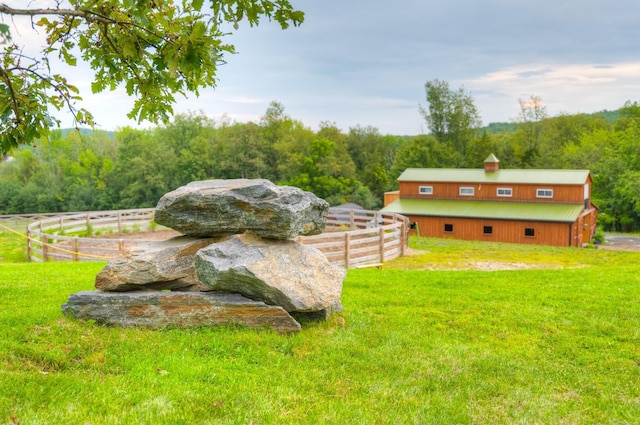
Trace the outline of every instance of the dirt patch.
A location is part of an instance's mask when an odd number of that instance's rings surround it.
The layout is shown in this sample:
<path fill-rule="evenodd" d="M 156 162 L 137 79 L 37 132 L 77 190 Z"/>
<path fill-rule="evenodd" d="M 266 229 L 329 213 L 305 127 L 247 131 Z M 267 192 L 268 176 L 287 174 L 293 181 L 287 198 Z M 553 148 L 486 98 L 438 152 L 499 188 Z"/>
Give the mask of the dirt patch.
<path fill-rule="evenodd" d="M 431 263 L 426 265 L 421 268 L 423 270 L 437 271 L 454 270 L 470 270 L 491 271 L 514 270 L 543 269 L 554 269 L 562 267 L 555 264 L 515 262 L 511 262 L 487 260 L 468 261 L 462 260 L 435 264 Z M 423 250 L 415 250 L 408 248 L 405 250 L 407 256 L 420 255 L 428 252 Z"/>
<path fill-rule="evenodd" d="M 467 266 L 469 269 L 486 271 L 509 270 L 522 270 L 531 269 L 550 268 L 550 266 L 538 264 L 530 264 L 518 262 L 513 263 L 509 262 L 487 261 L 477 261 L 468 264 Z"/>
<path fill-rule="evenodd" d="M 169 229 L 167 230 L 162 230 L 145 232 L 123 233 L 113 233 L 96 236 L 92 236 L 92 238 L 97 239 L 113 239 L 132 240 L 153 241 L 170 239 L 170 238 L 182 235 L 180 232 L 173 230 Z"/>
<path fill-rule="evenodd" d="M 517 263 L 494 261 L 488 261 L 478 261 L 430 265 L 425 266 L 420 270 L 439 271 L 474 270 L 491 272 L 492 271 L 520 270 L 539 269 L 545 269 L 560 268 L 559 266 L 546 264 L 537 264 Z"/>

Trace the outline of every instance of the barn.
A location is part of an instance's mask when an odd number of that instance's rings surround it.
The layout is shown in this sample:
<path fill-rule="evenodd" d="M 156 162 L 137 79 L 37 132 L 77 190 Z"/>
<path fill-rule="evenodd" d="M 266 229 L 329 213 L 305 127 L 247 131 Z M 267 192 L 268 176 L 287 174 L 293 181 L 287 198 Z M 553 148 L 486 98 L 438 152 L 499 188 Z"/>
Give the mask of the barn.
<path fill-rule="evenodd" d="M 381 211 L 399 213 L 410 218 L 414 234 L 427 237 L 578 247 L 590 242 L 595 232 L 597 210 L 591 201 L 591 190 L 592 180 L 589 170 L 525 169 L 500 169 L 499 160 L 492 154 L 484 161 L 484 169 L 412 168 L 405 170 L 399 178 L 399 191 L 385 193 L 385 206 Z"/>

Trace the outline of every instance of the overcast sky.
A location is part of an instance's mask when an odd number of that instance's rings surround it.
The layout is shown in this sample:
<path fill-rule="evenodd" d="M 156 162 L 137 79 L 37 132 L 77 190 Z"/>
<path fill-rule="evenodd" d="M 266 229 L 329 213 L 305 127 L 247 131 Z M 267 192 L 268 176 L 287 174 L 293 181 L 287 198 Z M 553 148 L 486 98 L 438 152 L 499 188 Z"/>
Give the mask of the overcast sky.
<path fill-rule="evenodd" d="M 214 90 L 205 90 L 199 98 L 180 99 L 175 112 L 200 111 L 215 119 L 225 115 L 236 121 L 258 121 L 272 100 L 281 102 L 289 116 L 316 130 L 321 121 L 333 122 L 344 131 L 356 125 L 377 127 L 383 134 L 411 135 L 428 132 L 417 106 L 426 106 L 424 83 L 436 79 L 447 81 L 453 90 L 463 86 L 474 98 L 484 123 L 509 121 L 519 114 L 518 100 L 535 95 L 541 97 L 549 115 L 618 109 L 628 100 L 640 101 L 640 0 L 627 0 L 293 0 L 294 6 L 306 12 L 303 26 L 282 31 L 276 23 L 263 22 L 258 28 L 242 28 L 229 40 L 236 45 L 238 54 L 227 58 L 228 63 L 219 69 L 219 86 Z M 122 91 L 91 96 L 89 78 L 80 67 L 74 75 L 85 99 L 84 106 L 91 110 L 104 130 L 137 124 L 125 115 L 132 103 Z M 24 2 L 15 0 L 6 2 L 15 6 Z"/>

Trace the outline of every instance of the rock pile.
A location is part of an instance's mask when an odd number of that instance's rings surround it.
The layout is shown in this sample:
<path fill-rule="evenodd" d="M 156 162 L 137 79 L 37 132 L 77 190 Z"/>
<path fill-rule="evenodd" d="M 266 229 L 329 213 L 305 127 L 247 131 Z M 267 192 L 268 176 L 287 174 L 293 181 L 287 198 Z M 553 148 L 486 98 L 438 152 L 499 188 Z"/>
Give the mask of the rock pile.
<path fill-rule="evenodd" d="M 166 240 L 141 245 L 113 258 L 97 276 L 95 283 L 97 291 L 85 291 L 71 295 L 63 308 L 64 313 L 82 319 L 91 319 L 107 324 L 156 328 L 167 326 L 209 326 L 221 324 L 237 324 L 253 327 L 270 327 L 280 332 L 292 332 L 300 330 L 299 318 L 322 319 L 341 309 L 340 298 L 346 271 L 329 263 L 325 256 L 316 249 L 293 241 L 298 235 L 319 234 L 324 230 L 329 204 L 314 195 L 293 187 L 277 186 L 267 180 L 213 180 L 193 182 L 163 196 L 156 207 L 155 222 L 177 230 L 185 235 Z"/>

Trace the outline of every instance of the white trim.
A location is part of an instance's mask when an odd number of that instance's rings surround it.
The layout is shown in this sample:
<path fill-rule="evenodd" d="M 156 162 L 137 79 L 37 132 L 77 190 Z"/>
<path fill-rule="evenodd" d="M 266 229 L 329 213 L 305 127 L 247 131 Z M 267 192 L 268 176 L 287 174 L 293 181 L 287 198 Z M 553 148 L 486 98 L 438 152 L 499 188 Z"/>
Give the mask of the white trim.
<path fill-rule="evenodd" d="M 419 194 L 422 195 L 432 195 L 433 193 L 433 186 L 419 186 Z"/>
<path fill-rule="evenodd" d="M 475 196 L 475 189 L 474 187 L 462 186 L 460 187 L 459 188 L 459 195 L 462 196 Z"/>
<path fill-rule="evenodd" d="M 553 198 L 553 189 L 542 188 L 538 188 L 537 190 L 536 188 L 536 197 L 539 198 Z"/>
<path fill-rule="evenodd" d="M 512 197 L 513 195 L 513 190 L 512 188 L 498 187 L 496 190 L 496 196 L 501 197 Z M 500 191 L 504 191 L 506 193 L 502 193 L 501 195 Z"/>

